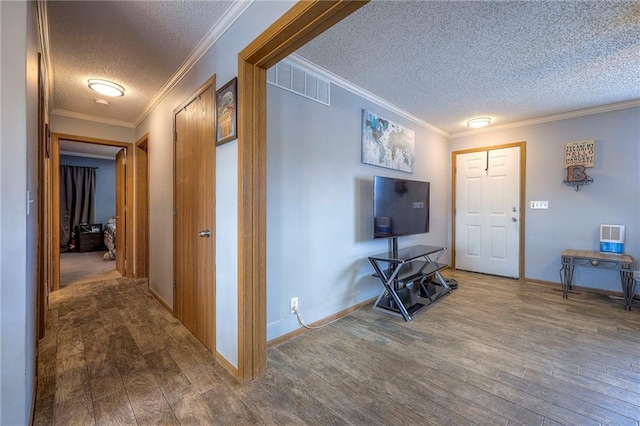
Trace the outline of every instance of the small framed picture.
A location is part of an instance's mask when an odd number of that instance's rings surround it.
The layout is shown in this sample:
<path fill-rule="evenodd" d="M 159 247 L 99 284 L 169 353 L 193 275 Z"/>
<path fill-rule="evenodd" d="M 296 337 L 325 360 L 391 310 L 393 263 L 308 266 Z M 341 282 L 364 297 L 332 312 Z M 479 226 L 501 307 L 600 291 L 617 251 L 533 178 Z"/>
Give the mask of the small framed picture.
<path fill-rule="evenodd" d="M 237 78 L 234 78 L 216 91 L 216 145 L 220 145 L 237 138 Z"/>

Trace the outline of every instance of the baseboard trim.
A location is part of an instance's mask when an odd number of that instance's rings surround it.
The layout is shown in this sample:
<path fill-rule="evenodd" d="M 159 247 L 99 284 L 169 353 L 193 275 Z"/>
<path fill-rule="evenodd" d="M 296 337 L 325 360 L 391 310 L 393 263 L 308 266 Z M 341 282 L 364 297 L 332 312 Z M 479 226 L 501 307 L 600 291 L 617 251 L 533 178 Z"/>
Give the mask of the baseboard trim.
<path fill-rule="evenodd" d="M 371 298 L 350 307 L 324 318 L 307 325 L 314 327 L 323 325 L 341 318 L 372 303 L 376 300 L 377 296 Z M 301 327 L 293 331 L 271 340 L 266 343 L 268 348 L 274 347 L 292 338 L 307 332 L 311 330 Z"/>
<path fill-rule="evenodd" d="M 234 366 L 225 358 L 218 352 L 216 350 L 215 355 L 216 361 L 229 373 L 240 383 L 239 376 L 239 370 Z"/>
<path fill-rule="evenodd" d="M 154 297 L 167 311 L 173 315 L 173 309 L 164 301 L 160 295 L 149 286 L 148 287 L 149 292 L 150 292 Z"/>
<path fill-rule="evenodd" d="M 581 286 L 571 285 L 571 291 L 575 291 L 584 292 L 603 295 L 607 296 L 611 296 L 622 297 L 623 296 L 621 291 L 617 291 L 601 289 Z M 530 278 L 525 278 L 525 281 L 535 284 L 551 287 L 560 291 L 562 290 L 560 283 Z M 634 300 L 640 300 L 640 295 L 634 295 Z"/>
<path fill-rule="evenodd" d="M 31 394 L 31 408 L 29 416 L 29 420 L 28 425 L 32 425 L 34 420 L 36 404 L 37 392 L 39 377 L 38 379 L 37 373 L 34 377 L 33 384 L 33 388 Z M 38 365 L 36 360 L 36 370 L 37 372 Z"/>

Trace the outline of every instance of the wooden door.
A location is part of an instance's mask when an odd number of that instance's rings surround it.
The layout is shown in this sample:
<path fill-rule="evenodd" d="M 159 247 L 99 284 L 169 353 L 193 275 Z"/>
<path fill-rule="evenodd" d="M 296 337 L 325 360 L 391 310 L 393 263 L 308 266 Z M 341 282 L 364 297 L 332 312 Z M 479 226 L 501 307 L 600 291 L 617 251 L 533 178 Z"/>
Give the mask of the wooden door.
<path fill-rule="evenodd" d="M 116 232 L 116 268 L 124 278 L 126 275 L 126 264 L 125 260 L 126 252 L 126 190 L 125 184 L 126 180 L 126 149 L 121 149 L 116 156 Z"/>
<path fill-rule="evenodd" d="M 511 147 L 459 154 L 456 157 L 456 225 L 455 262 L 456 268 L 470 271 L 519 278 L 520 214 L 520 147 Z"/>
<path fill-rule="evenodd" d="M 214 219 L 215 181 L 215 97 L 214 80 L 212 79 L 196 97 L 175 112 L 175 172 L 174 261 L 174 314 L 210 351 L 215 351 L 215 272 L 214 268 L 215 250 Z"/>

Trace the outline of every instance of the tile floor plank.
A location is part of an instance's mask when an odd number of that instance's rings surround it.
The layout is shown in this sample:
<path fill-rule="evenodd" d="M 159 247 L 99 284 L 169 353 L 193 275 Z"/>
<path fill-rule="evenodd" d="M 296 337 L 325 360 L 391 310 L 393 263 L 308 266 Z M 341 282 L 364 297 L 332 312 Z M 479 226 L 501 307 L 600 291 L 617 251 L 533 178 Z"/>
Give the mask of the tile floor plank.
<path fill-rule="evenodd" d="M 577 413 L 602 423 L 609 424 L 637 426 L 637 422 L 633 419 L 624 415 L 582 399 L 571 394 L 568 394 L 554 387 L 547 387 L 536 382 L 511 375 L 507 373 L 501 372 L 498 377 L 498 381 L 516 388 L 539 398 L 560 406 L 570 408 Z"/>
<path fill-rule="evenodd" d="M 138 424 L 153 425 L 175 425 L 179 424 L 169 404 L 149 371 L 143 371 L 125 379 L 124 385 L 137 422 Z"/>
<path fill-rule="evenodd" d="M 136 419 L 128 398 L 126 393 L 123 388 L 122 391 L 111 393 L 106 396 L 93 400 L 96 419 L 97 426 L 126 425 L 137 425 Z"/>
<path fill-rule="evenodd" d="M 219 424 L 223 425 L 284 424 L 288 425 L 365 424 L 433 425 L 466 424 L 491 425 L 624 424 L 640 426 L 640 309 L 625 311 L 617 300 L 581 291 L 564 300 L 556 287 L 448 270 L 444 275 L 458 280 L 459 288 L 408 322 L 374 311 L 368 306 L 318 330 L 302 333 L 269 349 L 267 375 L 241 385 L 217 362 L 215 357 L 148 292 L 146 281 L 121 278 L 69 286 L 51 295 L 45 338 L 39 342 L 38 384 L 34 425 L 101 424 Z"/>

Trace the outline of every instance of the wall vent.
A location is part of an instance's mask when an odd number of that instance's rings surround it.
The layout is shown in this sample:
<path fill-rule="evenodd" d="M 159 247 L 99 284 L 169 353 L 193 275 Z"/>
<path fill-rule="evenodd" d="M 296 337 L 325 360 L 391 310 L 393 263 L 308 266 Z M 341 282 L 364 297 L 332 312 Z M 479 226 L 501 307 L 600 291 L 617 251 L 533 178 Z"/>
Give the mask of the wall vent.
<path fill-rule="evenodd" d="M 624 243 L 625 231 L 625 225 L 601 225 L 600 231 L 600 240 L 607 242 L 615 242 Z"/>
<path fill-rule="evenodd" d="M 622 254 L 624 251 L 625 229 L 625 225 L 601 225 L 600 230 L 600 252 L 609 253 Z"/>
<path fill-rule="evenodd" d="M 330 82 L 316 75 L 305 69 L 286 60 L 283 60 L 267 70 L 267 82 L 278 87 L 297 94 L 325 105 L 330 106 Z"/>

